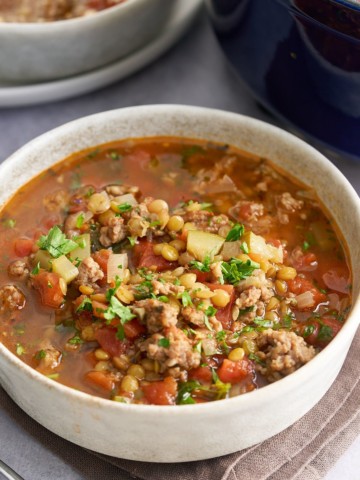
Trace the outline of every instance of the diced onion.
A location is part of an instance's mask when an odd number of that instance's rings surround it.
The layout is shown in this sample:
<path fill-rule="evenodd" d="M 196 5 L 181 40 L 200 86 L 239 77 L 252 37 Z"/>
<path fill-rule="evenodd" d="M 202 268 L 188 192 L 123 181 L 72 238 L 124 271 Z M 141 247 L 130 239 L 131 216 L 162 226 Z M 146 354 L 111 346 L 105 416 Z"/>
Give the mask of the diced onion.
<path fill-rule="evenodd" d="M 202 347 L 203 351 L 206 356 L 211 356 L 216 354 L 217 353 L 217 344 L 215 339 L 213 338 L 206 338 L 202 340 Z"/>
<path fill-rule="evenodd" d="M 128 204 L 132 206 L 134 206 L 138 205 L 138 203 L 133 194 L 129 193 L 119 196 L 118 196 L 112 199 L 112 202 L 116 202 L 119 205 L 124 204 Z"/>
<path fill-rule="evenodd" d="M 340 306 L 340 302 L 339 295 L 335 293 L 330 293 L 329 292 L 328 297 L 329 302 L 328 307 L 331 311 L 332 309 L 339 310 Z"/>
<path fill-rule="evenodd" d="M 297 306 L 299 309 L 303 309 L 313 307 L 315 304 L 313 293 L 311 291 L 307 291 L 296 296 L 295 298 L 297 302 Z"/>

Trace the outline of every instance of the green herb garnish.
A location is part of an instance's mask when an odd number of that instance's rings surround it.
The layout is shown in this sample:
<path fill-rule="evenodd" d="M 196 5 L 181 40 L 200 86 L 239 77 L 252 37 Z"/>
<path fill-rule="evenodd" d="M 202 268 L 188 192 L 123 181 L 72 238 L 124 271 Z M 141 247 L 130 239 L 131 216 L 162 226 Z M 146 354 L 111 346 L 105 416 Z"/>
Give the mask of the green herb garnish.
<path fill-rule="evenodd" d="M 202 262 L 194 260 L 190 261 L 189 264 L 190 267 L 203 272 L 209 272 L 210 270 L 211 259 L 209 255 L 208 255 L 206 256 L 205 257 L 203 262 Z"/>
<path fill-rule="evenodd" d="M 161 347 L 165 348 L 169 348 L 170 344 L 170 340 L 167 338 L 162 338 L 158 340 L 158 345 Z"/>
<path fill-rule="evenodd" d="M 117 328 L 118 330 L 116 335 L 119 340 L 123 340 L 125 336 L 123 325 L 131 320 L 137 316 L 132 313 L 130 308 L 125 306 L 113 295 L 110 300 L 110 305 L 104 312 L 104 317 L 107 321 L 107 324 L 110 324 L 111 320 L 117 317 L 120 319 L 120 323 Z"/>
<path fill-rule="evenodd" d="M 78 345 L 84 343 L 84 341 L 79 335 L 75 335 L 75 336 L 69 339 L 68 342 L 69 344 L 74 345 Z"/>
<path fill-rule="evenodd" d="M 83 213 L 80 213 L 76 219 L 76 226 L 79 230 L 81 228 L 84 223 L 85 218 Z"/>
<path fill-rule="evenodd" d="M 311 324 L 306 326 L 303 331 L 303 337 L 305 338 L 313 334 L 315 330 L 315 325 Z"/>
<path fill-rule="evenodd" d="M 127 202 L 125 202 L 117 206 L 117 208 L 120 213 L 122 213 L 130 211 L 132 209 L 132 205 Z"/>
<path fill-rule="evenodd" d="M 239 240 L 241 237 L 242 236 L 244 235 L 245 229 L 244 225 L 240 224 L 235 224 L 231 230 L 229 232 L 225 240 L 227 242 L 231 242 Z"/>
<path fill-rule="evenodd" d="M 47 235 L 42 235 L 39 239 L 37 243 L 40 249 L 48 251 L 52 257 L 57 258 L 61 256 L 67 254 L 79 246 L 77 242 L 66 238 L 65 234 L 62 232 L 58 226 L 53 226 L 49 231 Z"/>
<path fill-rule="evenodd" d="M 178 296 L 181 300 L 183 306 L 186 307 L 193 305 L 193 303 L 190 295 L 188 291 L 184 291 Z"/>
<path fill-rule="evenodd" d="M 46 351 L 42 349 L 38 351 L 37 351 L 35 355 L 35 359 L 38 360 L 44 359 L 46 356 Z"/>
<path fill-rule="evenodd" d="M 225 282 L 235 285 L 239 283 L 239 282 L 252 274 L 254 270 L 260 268 L 260 266 L 258 263 L 251 260 L 250 259 L 244 262 L 236 258 L 232 258 L 229 262 L 222 262 L 221 267 L 222 272 Z"/>
<path fill-rule="evenodd" d="M 85 297 L 76 309 L 75 312 L 78 313 L 84 311 L 92 311 L 92 303 L 89 297 Z"/>
<path fill-rule="evenodd" d="M 40 263 L 39 261 L 33 269 L 32 268 L 31 274 L 33 275 L 37 275 L 39 273 L 40 269 Z"/>

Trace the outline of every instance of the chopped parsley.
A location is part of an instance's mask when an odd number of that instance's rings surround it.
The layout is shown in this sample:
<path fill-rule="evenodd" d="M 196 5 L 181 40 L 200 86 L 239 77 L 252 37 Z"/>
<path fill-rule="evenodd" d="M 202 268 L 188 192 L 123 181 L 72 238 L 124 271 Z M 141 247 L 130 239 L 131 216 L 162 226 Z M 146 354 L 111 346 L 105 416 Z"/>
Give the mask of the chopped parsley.
<path fill-rule="evenodd" d="M 240 224 L 235 224 L 231 230 L 229 232 L 225 240 L 227 242 L 231 242 L 239 240 L 244 234 L 245 230 L 244 225 Z"/>
<path fill-rule="evenodd" d="M 185 291 L 179 294 L 179 299 L 180 297 L 183 306 L 186 307 L 193 305 L 193 303 L 190 295 L 188 291 Z"/>
<path fill-rule="evenodd" d="M 2 222 L 5 227 L 10 228 L 14 228 L 16 224 L 16 220 L 10 218 L 8 219 L 2 221 Z"/>
<path fill-rule="evenodd" d="M 215 308 L 211 305 L 205 310 L 205 315 L 209 317 L 210 317 L 214 316 L 217 312 L 217 309 Z"/>
<path fill-rule="evenodd" d="M 79 229 L 83 226 L 85 218 L 83 213 L 80 213 L 76 219 L 76 227 Z"/>
<path fill-rule="evenodd" d="M 212 205 L 212 203 L 208 203 L 204 202 L 200 204 L 201 211 L 202 210 L 207 210 L 211 209 Z"/>
<path fill-rule="evenodd" d="M 230 262 L 222 262 L 221 267 L 222 272 L 225 282 L 235 285 L 239 283 L 239 282 L 252 274 L 254 270 L 260 268 L 259 264 L 251 260 L 250 259 L 244 262 L 236 258 L 231 258 Z"/>
<path fill-rule="evenodd" d="M 79 246 L 77 242 L 66 238 L 65 234 L 62 232 L 58 226 L 53 226 L 49 231 L 47 235 L 42 235 L 39 239 L 37 243 L 40 249 L 48 251 L 52 257 L 57 258 L 61 256 L 67 254 Z"/>
<path fill-rule="evenodd" d="M 242 242 L 242 245 L 241 243 L 240 248 L 243 252 L 243 253 L 248 254 L 249 252 L 249 248 L 246 242 Z"/>
<path fill-rule="evenodd" d="M 135 285 L 134 290 L 135 288 L 135 293 L 134 295 L 136 300 L 140 300 L 150 298 L 154 298 L 155 296 L 153 292 L 153 286 L 150 280 L 144 280 L 141 284 L 137 285 Z"/>
<path fill-rule="evenodd" d="M 260 318 L 255 318 L 253 321 L 253 323 L 262 329 L 271 328 L 273 327 L 273 321 Z"/>
<path fill-rule="evenodd" d="M 259 356 L 254 353 L 249 353 L 248 358 L 258 364 L 265 367 L 266 366 L 265 362 L 262 361 Z"/>
<path fill-rule="evenodd" d="M 129 321 L 135 317 L 130 308 L 125 306 L 113 295 L 110 300 L 110 306 L 106 309 L 104 313 L 104 317 L 109 324 L 114 318 L 119 317 L 122 322 L 125 323 Z"/>
<path fill-rule="evenodd" d="M 135 237 L 129 236 L 127 237 L 129 241 L 131 247 L 135 247 L 133 246 L 136 244 L 136 240 L 137 238 Z"/>
<path fill-rule="evenodd" d="M 176 403 L 180 405 L 187 404 L 194 404 L 197 402 L 193 399 L 192 394 L 196 389 L 201 389 L 201 385 L 198 381 L 192 380 L 191 380 L 187 382 L 180 383 L 176 400 Z"/>
<path fill-rule="evenodd" d="M 164 338 L 159 339 L 158 342 L 158 346 L 165 348 L 169 348 L 170 344 L 170 340 L 169 339 L 164 337 Z"/>
<path fill-rule="evenodd" d="M 84 341 L 79 335 L 78 335 L 76 335 L 74 336 L 68 340 L 68 343 L 72 345 L 79 345 L 85 342 Z"/>
<path fill-rule="evenodd" d="M 92 311 L 92 303 L 89 297 L 84 297 L 84 298 L 80 304 L 78 306 L 75 311 L 77 313 L 84 311 Z"/>
<path fill-rule="evenodd" d="M 313 334 L 315 330 L 315 325 L 311 324 L 306 326 L 303 331 L 303 337 L 305 338 Z"/>
<path fill-rule="evenodd" d="M 217 332 L 215 336 L 216 340 L 219 342 L 221 342 L 225 341 L 226 338 L 226 334 L 225 330 L 220 330 L 222 331 Z"/>
<path fill-rule="evenodd" d="M 109 153 L 110 158 L 114 160 L 118 160 L 122 158 L 120 154 L 118 153 L 119 152 L 113 151 Z"/>
<path fill-rule="evenodd" d="M 40 361 L 40 360 L 45 358 L 46 356 L 46 351 L 42 349 L 38 351 L 37 351 L 35 355 L 35 359 Z"/>
<path fill-rule="evenodd" d="M 209 321 L 209 319 L 207 315 L 205 315 L 204 321 L 205 325 L 208 330 L 212 331 L 213 329 Z"/>
<path fill-rule="evenodd" d="M 194 345 L 194 350 L 201 354 L 202 346 L 202 341 L 200 340 L 201 341 L 197 342 L 195 346 Z"/>
<path fill-rule="evenodd" d="M 194 260 L 190 261 L 189 264 L 190 267 L 203 272 L 209 272 L 210 270 L 211 259 L 209 255 L 207 255 L 204 259 L 204 261 L 202 262 Z"/>
<path fill-rule="evenodd" d="M 319 330 L 317 338 L 319 341 L 328 342 L 334 337 L 334 333 L 331 327 L 327 325 L 323 324 L 321 324 Z"/>
<path fill-rule="evenodd" d="M 164 295 L 161 295 L 157 297 L 158 300 L 164 303 L 169 303 L 169 299 L 168 297 Z"/>
<path fill-rule="evenodd" d="M 33 269 L 32 268 L 31 274 L 33 275 L 37 275 L 39 273 L 40 269 L 40 263 L 39 261 Z"/>
<path fill-rule="evenodd" d="M 310 243 L 309 242 L 305 240 L 302 245 L 302 249 L 305 253 L 308 249 L 309 251 L 310 245 Z"/>
<path fill-rule="evenodd" d="M 106 298 L 109 302 L 110 301 L 112 297 L 113 297 L 120 286 L 121 285 L 121 281 L 119 277 L 117 275 L 115 278 L 115 283 L 114 287 L 108 289 L 106 293 Z"/>
<path fill-rule="evenodd" d="M 117 206 L 117 210 L 121 213 L 124 213 L 130 211 L 132 209 L 132 205 L 130 203 L 126 202 L 123 203 Z"/>

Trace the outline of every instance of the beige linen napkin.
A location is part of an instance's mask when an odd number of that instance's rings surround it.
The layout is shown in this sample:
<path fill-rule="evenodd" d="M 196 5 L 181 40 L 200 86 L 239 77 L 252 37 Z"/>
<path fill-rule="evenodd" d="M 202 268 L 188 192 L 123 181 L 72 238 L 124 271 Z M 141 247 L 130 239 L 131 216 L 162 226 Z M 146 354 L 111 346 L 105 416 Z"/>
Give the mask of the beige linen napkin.
<path fill-rule="evenodd" d="M 331 388 L 323 398 L 310 412 L 288 429 L 266 441 L 248 449 L 222 457 L 204 461 L 179 464 L 153 464 L 124 460 L 93 453 L 75 446 L 50 433 L 24 414 L 0 388 L 0 404 L 14 420 L 50 449 L 56 451 L 66 461 L 88 473 L 87 478 L 108 478 L 106 472 L 110 464 L 127 472 L 136 478 L 148 480 L 235 480 L 315 480 L 323 478 L 326 473 L 360 433 L 360 370 L 359 366 L 360 332 L 358 331 L 342 370 Z M 188 432 L 191 434 L 191 424 Z"/>

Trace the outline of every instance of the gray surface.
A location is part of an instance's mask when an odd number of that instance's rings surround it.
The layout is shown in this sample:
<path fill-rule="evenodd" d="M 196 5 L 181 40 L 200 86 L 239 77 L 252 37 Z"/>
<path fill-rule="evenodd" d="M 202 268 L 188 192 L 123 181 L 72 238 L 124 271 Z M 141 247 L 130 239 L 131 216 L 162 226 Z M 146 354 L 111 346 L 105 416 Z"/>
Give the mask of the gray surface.
<path fill-rule="evenodd" d="M 122 82 L 92 94 L 69 100 L 37 107 L 8 110 L 0 110 L 0 162 L 22 145 L 39 134 L 73 119 L 101 111 L 120 107 L 145 104 L 168 103 L 190 104 L 223 109 L 245 114 L 274 123 L 277 122 L 260 108 L 249 95 L 246 89 L 235 77 L 223 58 L 209 28 L 204 14 L 179 44 L 148 68 Z M 36 436 L 43 429 L 24 414 L 19 414 L 14 418 L 7 407 L 0 405 L 0 458 L 6 462 L 27 480 L 48 480 L 109 479 L 126 480 L 130 477 L 79 448 L 49 434 L 52 441 L 41 443 Z M 325 480 L 359 480 L 360 462 L 360 441 L 358 440 L 331 471 Z M 337 165 L 360 192 L 360 165 L 338 160 Z"/>

